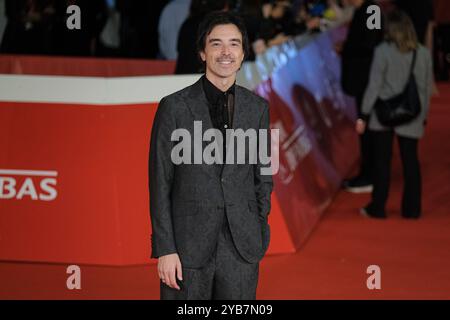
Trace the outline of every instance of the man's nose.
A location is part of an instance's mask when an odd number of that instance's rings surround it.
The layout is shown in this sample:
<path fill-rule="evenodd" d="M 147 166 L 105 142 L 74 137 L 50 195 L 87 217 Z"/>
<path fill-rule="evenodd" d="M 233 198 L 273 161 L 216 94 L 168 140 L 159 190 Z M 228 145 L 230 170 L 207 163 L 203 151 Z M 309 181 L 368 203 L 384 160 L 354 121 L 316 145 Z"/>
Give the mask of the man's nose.
<path fill-rule="evenodd" d="M 222 48 L 222 54 L 229 54 L 230 52 L 229 48 L 230 49 L 228 45 L 223 45 Z"/>

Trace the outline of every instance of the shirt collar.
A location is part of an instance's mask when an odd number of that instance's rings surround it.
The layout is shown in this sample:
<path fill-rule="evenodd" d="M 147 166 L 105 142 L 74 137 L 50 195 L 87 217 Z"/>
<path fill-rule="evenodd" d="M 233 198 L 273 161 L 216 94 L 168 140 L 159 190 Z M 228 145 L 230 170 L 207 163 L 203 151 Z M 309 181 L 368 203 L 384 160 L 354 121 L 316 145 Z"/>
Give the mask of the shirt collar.
<path fill-rule="evenodd" d="M 223 99 L 230 94 L 234 95 L 235 89 L 235 83 L 225 92 L 222 91 L 215 86 L 212 82 L 207 79 L 206 75 L 203 75 L 202 79 L 203 87 L 206 97 L 209 102 L 214 104 L 218 103 L 221 99 Z"/>

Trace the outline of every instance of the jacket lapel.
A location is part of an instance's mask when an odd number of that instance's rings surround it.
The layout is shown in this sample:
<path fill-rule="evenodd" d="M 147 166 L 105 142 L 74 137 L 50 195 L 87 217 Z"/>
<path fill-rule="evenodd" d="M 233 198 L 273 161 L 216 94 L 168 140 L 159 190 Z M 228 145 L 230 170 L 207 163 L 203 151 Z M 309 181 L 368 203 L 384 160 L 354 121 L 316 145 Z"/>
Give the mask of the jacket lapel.
<path fill-rule="evenodd" d="M 242 88 L 237 85 L 236 84 L 235 91 L 235 103 L 234 107 L 233 124 L 233 129 L 244 128 L 245 120 L 245 97 L 244 97 Z"/>
<path fill-rule="evenodd" d="M 202 78 L 196 82 L 196 83 L 192 85 L 190 90 L 188 94 L 187 104 L 194 118 L 194 121 L 201 121 L 202 125 L 203 131 L 205 131 L 212 128 L 212 124 L 209 111 L 208 104 L 203 88 L 202 83 Z"/>
<path fill-rule="evenodd" d="M 196 83 L 192 85 L 187 98 L 187 104 L 192 114 L 195 121 L 201 121 L 202 125 L 202 137 L 203 139 L 203 133 L 207 130 L 213 128 L 211 119 L 207 100 L 204 92 L 201 77 Z M 205 170 L 211 177 L 216 178 L 220 175 L 220 170 L 217 170 L 217 165 L 209 165 L 203 163 L 203 149 L 211 142 L 204 142 L 202 138 L 202 160 L 201 168 Z"/>

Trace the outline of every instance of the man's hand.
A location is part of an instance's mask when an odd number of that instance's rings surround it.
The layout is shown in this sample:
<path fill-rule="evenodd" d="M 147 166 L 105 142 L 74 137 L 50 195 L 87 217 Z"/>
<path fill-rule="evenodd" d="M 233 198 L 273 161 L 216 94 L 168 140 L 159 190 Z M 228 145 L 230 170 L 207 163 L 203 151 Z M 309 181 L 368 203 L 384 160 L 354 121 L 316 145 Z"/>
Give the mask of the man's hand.
<path fill-rule="evenodd" d="M 158 262 L 158 273 L 161 280 L 164 283 L 168 286 L 175 289 L 181 290 L 176 281 L 176 276 L 182 282 L 182 268 L 180 260 L 178 254 L 174 253 L 159 257 Z"/>
<path fill-rule="evenodd" d="M 364 120 L 360 119 L 359 118 L 356 122 L 356 128 L 355 128 L 358 134 L 362 135 L 365 132 L 366 128 L 366 122 Z"/>

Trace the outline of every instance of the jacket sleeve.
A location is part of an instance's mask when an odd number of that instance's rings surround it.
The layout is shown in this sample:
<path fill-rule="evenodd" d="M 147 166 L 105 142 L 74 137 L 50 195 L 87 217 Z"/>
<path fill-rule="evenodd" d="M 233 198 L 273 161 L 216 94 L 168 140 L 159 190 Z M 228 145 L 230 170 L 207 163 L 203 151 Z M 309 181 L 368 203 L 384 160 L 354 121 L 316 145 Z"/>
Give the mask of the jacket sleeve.
<path fill-rule="evenodd" d="M 361 107 L 362 118 L 367 121 L 372 111 L 376 101 L 377 100 L 383 84 L 384 77 L 386 70 L 387 64 L 384 53 L 381 47 L 377 47 L 372 64 L 369 78 L 369 82 L 362 101 L 362 109 Z"/>
<path fill-rule="evenodd" d="M 151 136 L 149 163 L 149 173 L 150 209 L 150 214 L 152 226 L 152 258 L 157 258 L 161 256 L 177 252 L 174 236 L 172 223 L 171 204 L 170 194 L 174 172 L 174 165 L 170 158 L 172 146 L 171 137 L 172 132 L 176 129 L 176 122 L 175 117 L 171 111 L 170 105 L 164 97 L 158 107 L 153 124 Z"/>
<path fill-rule="evenodd" d="M 256 197 L 258 204 L 259 214 L 266 219 L 270 212 L 271 204 L 271 195 L 273 187 L 273 183 L 272 174 L 268 175 L 262 174 L 261 169 L 266 168 L 270 168 L 271 162 L 267 164 L 263 164 L 259 155 L 259 147 L 258 150 L 257 162 L 254 166 L 254 183 L 255 187 Z M 266 152 L 270 154 L 271 150 L 270 126 L 269 110 L 267 102 L 265 102 L 264 110 L 260 120 L 260 125 L 259 129 L 263 129 L 267 130 L 268 135 L 267 142 L 267 147 Z"/>

